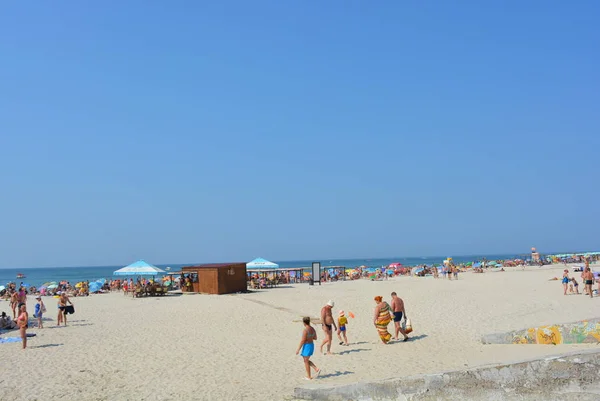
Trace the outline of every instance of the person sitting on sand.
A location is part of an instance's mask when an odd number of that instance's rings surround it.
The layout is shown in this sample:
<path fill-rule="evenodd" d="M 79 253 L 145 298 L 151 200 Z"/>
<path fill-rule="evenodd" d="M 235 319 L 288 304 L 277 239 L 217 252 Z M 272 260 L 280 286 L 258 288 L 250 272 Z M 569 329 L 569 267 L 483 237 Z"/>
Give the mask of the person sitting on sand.
<path fill-rule="evenodd" d="M 18 328 L 19 327 L 16 322 L 12 320 L 9 316 L 7 316 L 5 312 L 2 312 L 0 316 L 0 329 L 5 330 L 13 330 Z"/>
<path fill-rule="evenodd" d="M 376 296 L 374 299 L 377 304 L 374 314 L 374 325 L 375 325 L 381 340 L 384 344 L 388 344 L 392 336 L 388 331 L 387 327 L 391 321 L 390 310 L 390 306 L 385 302 L 381 296 Z"/>
<path fill-rule="evenodd" d="M 347 330 L 346 326 L 348 323 L 348 321 L 343 310 L 339 310 L 338 327 L 337 334 L 339 341 L 339 345 L 344 345 L 348 346 L 349 345 L 347 337 Z M 343 341 L 342 338 L 342 334 L 343 336 Z"/>
<path fill-rule="evenodd" d="M 19 327 L 23 345 L 23 349 L 26 349 L 27 343 L 27 335 L 26 331 L 28 327 L 28 315 L 25 303 L 21 303 L 19 306 L 19 315 L 17 319 L 17 323 Z"/>
<path fill-rule="evenodd" d="M 311 371 L 311 367 L 315 370 L 317 377 L 320 373 L 320 370 L 310 359 L 314 352 L 314 343 L 317 339 L 317 334 L 315 330 L 310 323 L 310 317 L 304 317 L 303 320 L 304 328 L 301 340 L 297 350 L 296 355 L 300 354 L 303 358 L 306 371 L 307 374 L 306 379 L 308 380 L 312 380 Z"/>
<path fill-rule="evenodd" d="M 322 308 L 321 313 L 322 330 L 324 331 L 325 337 L 320 347 L 320 352 L 323 353 L 323 348 L 326 344 L 327 355 L 331 355 L 331 351 L 333 331 L 337 329 L 335 322 L 332 316 L 332 309 L 335 304 L 333 300 L 329 300 L 326 305 Z"/>

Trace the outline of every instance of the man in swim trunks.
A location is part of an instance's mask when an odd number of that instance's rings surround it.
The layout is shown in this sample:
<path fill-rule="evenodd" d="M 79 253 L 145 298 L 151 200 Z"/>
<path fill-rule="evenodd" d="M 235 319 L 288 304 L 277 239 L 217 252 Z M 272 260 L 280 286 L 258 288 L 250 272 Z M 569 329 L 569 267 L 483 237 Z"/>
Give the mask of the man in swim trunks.
<path fill-rule="evenodd" d="M 317 334 L 314 328 L 310 324 L 310 317 L 304 317 L 303 320 L 304 328 L 301 341 L 295 355 L 301 354 L 304 360 L 305 367 L 307 374 L 306 380 L 312 380 L 311 373 L 311 368 L 313 368 L 318 376 L 320 372 L 320 370 L 310 359 L 314 352 L 314 341 L 317 340 Z"/>
<path fill-rule="evenodd" d="M 594 276 L 589 267 L 585 269 L 583 275 L 582 273 L 582 277 L 584 281 L 585 289 L 590 296 L 590 298 L 593 298 L 593 291 L 592 287 L 594 280 Z"/>
<path fill-rule="evenodd" d="M 332 314 L 332 309 L 335 304 L 333 300 L 329 300 L 326 305 L 322 308 L 321 313 L 322 330 L 324 331 L 325 337 L 320 347 L 320 352 L 323 353 L 323 347 L 327 344 L 327 355 L 331 355 L 331 348 L 333 336 L 333 330 L 338 331 L 336 326 Z"/>
<path fill-rule="evenodd" d="M 60 326 L 60 322 L 64 322 L 65 327 L 67 324 L 67 315 L 65 311 L 67 304 L 73 305 L 66 293 L 67 292 L 61 292 L 60 296 L 58 300 L 58 312 L 57 325 Z"/>
<path fill-rule="evenodd" d="M 395 328 L 395 337 L 392 339 L 397 340 L 398 338 L 398 334 L 402 333 L 404 337 L 403 341 L 407 341 L 409 337 L 401 327 L 401 322 L 403 318 L 406 319 L 405 307 L 402 299 L 397 296 L 396 292 L 392 292 L 391 295 L 392 296 L 391 307 L 393 313 L 394 319 L 393 317 Z"/>

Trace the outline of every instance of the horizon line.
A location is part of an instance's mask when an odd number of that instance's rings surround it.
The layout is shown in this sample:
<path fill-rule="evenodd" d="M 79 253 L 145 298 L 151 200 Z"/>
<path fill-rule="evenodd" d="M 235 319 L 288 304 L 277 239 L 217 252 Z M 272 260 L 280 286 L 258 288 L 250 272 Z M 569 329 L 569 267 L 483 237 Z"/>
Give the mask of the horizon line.
<path fill-rule="evenodd" d="M 289 262 L 315 262 L 321 260 L 371 260 L 394 259 L 414 259 L 447 258 L 439 255 L 433 255 L 431 256 L 404 256 L 382 257 L 376 257 L 364 258 L 360 257 L 354 258 L 319 258 L 307 259 L 285 260 L 277 260 L 273 259 L 273 261 L 280 263 Z M 0 267 L 0 270 L 17 269 L 48 269 L 71 268 L 93 268 L 116 267 L 123 266 L 115 264 L 116 265 L 97 265 L 79 266 L 75 265 L 67 266 L 33 266 L 13 268 L 14 267 Z M 484 257 L 488 255 L 500 256 L 507 255 L 526 255 L 529 253 L 489 253 L 485 254 L 471 254 L 451 256 L 449 257 Z M 225 263 L 223 262 L 197 262 L 191 263 L 185 262 L 187 263 L 152 263 L 158 266 L 181 265 L 191 265 L 207 263 Z M 567 254 L 588 253 L 586 252 L 548 252 L 547 254 L 558 254 L 562 253 Z M 145 259 L 137 259 L 141 261 Z"/>

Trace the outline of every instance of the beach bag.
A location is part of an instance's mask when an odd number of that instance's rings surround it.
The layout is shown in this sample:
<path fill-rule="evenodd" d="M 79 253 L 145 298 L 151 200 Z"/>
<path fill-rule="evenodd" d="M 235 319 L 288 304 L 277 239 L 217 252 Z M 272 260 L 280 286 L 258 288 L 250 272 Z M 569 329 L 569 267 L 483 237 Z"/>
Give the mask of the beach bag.
<path fill-rule="evenodd" d="M 69 306 L 65 306 L 64 313 L 67 314 L 74 314 L 75 312 L 74 306 L 72 305 L 67 305 Z"/>
<path fill-rule="evenodd" d="M 41 312 L 42 314 L 47 312 L 45 305 L 46 304 L 42 305 L 41 310 Z"/>
<path fill-rule="evenodd" d="M 411 333 L 413 330 L 412 323 L 410 319 L 408 318 L 404 320 L 403 327 L 403 331 L 407 334 Z"/>

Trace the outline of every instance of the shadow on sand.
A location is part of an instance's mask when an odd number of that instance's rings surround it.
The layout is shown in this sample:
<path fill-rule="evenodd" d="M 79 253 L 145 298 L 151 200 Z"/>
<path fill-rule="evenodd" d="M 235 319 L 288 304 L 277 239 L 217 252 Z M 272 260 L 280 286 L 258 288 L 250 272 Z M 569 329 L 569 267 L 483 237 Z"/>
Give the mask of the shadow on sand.
<path fill-rule="evenodd" d="M 343 355 L 348 354 L 361 352 L 366 351 L 371 351 L 368 349 L 363 349 L 357 348 L 359 349 L 351 349 L 337 353 L 337 355 Z"/>
<path fill-rule="evenodd" d="M 410 336 L 407 342 L 416 341 L 429 337 L 427 336 L 429 335 L 423 334 L 416 336 Z"/>
<path fill-rule="evenodd" d="M 331 373 L 322 374 L 318 377 L 321 379 L 336 377 L 337 377 L 354 374 L 354 372 L 348 371 L 343 371 L 345 372 L 339 371 L 335 371 L 337 372 Z"/>
<path fill-rule="evenodd" d="M 62 344 L 43 344 L 45 345 L 29 346 L 27 347 L 29 348 L 43 348 L 56 347 L 64 345 Z"/>

